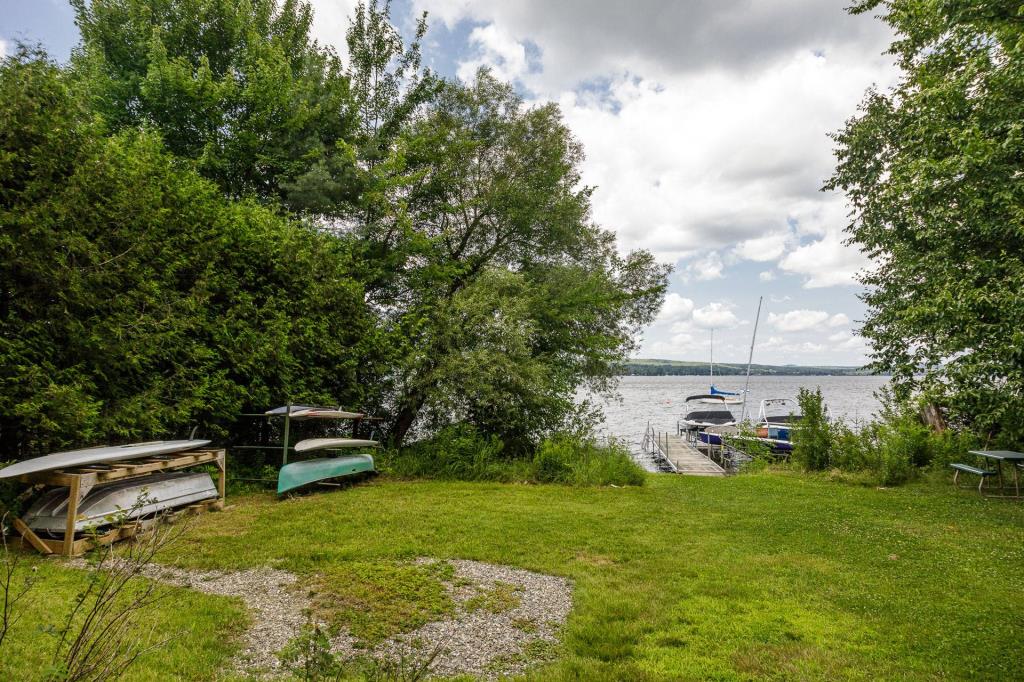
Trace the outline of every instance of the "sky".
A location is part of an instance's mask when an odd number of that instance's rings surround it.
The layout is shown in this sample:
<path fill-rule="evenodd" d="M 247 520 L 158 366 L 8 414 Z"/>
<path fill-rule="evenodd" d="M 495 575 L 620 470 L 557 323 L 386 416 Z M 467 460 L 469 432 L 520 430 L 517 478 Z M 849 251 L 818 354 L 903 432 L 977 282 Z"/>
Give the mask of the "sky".
<path fill-rule="evenodd" d="M 886 50 L 893 37 L 885 24 L 873 16 L 849 16 L 844 10 L 847 0 L 601 0 L 395 0 L 392 19 L 407 34 L 421 12 L 427 11 L 430 28 L 423 47 L 426 64 L 451 78 L 470 79 L 481 65 L 514 84 L 528 104 L 557 101 L 571 130 L 584 146 L 583 182 L 594 187 L 594 221 L 617 234 L 620 250 L 647 249 L 674 268 L 666 301 L 655 323 L 645 330 L 638 357 L 707 360 L 713 328 L 715 361 L 746 361 L 760 295 L 764 298 L 753 361 L 767 364 L 861 365 L 869 349 L 855 331 L 865 312 L 854 275 L 871 265 L 856 248 L 843 244 L 849 209 L 842 195 L 820 191 L 834 165 L 830 133 L 841 128 L 872 85 L 883 89 L 894 83 L 899 74 Z M 71 10 L 64 0 L 0 0 L 0 51 L 10 52 L 16 40 L 41 42 L 57 60 L 66 60 L 78 38 Z M 314 37 L 344 53 L 344 31 L 355 0 L 314 0 Z"/>

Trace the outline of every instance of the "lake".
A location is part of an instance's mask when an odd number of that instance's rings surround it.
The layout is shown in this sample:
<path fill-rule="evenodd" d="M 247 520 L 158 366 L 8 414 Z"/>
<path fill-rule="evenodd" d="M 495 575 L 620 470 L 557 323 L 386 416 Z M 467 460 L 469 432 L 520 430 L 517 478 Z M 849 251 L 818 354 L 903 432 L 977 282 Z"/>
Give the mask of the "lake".
<path fill-rule="evenodd" d="M 606 418 L 598 429 L 598 435 L 615 437 L 627 441 L 637 460 L 647 469 L 656 470 L 654 463 L 641 452 L 640 446 L 648 421 L 658 431 L 675 433 L 677 420 L 683 415 L 685 398 L 690 395 L 705 393 L 709 390 L 709 378 L 698 376 L 625 376 L 620 379 L 619 399 L 599 400 Z M 820 388 L 833 416 L 852 424 L 869 420 L 880 410 L 880 403 L 874 394 L 889 383 L 889 377 L 869 376 L 751 376 L 747 416 L 756 418 L 761 399 L 789 397 L 796 398 L 799 388 Z M 719 390 L 738 391 L 743 389 L 745 378 L 741 376 L 724 376 L 715 380 Z M 742 406 L 731 406 L 738 417 Z"/>

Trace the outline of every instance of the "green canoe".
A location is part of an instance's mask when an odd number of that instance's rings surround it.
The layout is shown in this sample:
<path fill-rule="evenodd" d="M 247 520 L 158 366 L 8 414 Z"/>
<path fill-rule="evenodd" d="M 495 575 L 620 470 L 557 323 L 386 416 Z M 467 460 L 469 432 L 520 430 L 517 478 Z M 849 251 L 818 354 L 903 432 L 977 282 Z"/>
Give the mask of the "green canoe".
<path fill-rule="evenodd" d="M 332 458 L 321 458 L 289 463 L 280 469 L 278 481 L 278 494 L 315 482 L 365 472 L 371 472 L 375 470 L 373 456 L 366 454 L 341 456 Z"/>

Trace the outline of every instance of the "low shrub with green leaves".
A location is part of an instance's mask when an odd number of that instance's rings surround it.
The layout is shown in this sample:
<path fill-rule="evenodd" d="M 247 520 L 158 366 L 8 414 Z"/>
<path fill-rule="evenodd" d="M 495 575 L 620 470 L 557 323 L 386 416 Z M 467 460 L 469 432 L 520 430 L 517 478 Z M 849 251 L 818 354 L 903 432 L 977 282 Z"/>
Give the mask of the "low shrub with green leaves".
<path fill-rule="evenodd" d="M 531 455 L 510 454 L 497 437 L 484 435 L 470 425 L 461 424 L 443 429 L 434 437 L 420 441 L 402 450 L 385 453 L 380 459 L 381 468 L 384 472 L 401 477 L 455 480 L 553 483 L 581 486 L 626 485 L 643 485 L 644 473 L 631 457 L 627 448 L 616 442 L 601 444 L 592 438 L 563 433 L 556 434 L 542 441 Z"/>
<path fill-rule="evenodd" d="M 864 481 L 876 485 L 900 485 L 929 470 L 945 470 L 951 462 L 961 460 L 970 449 L 977 446 L 977 439 L 970 433 L 951 430 L 935 431 L 921 421 L 919 406 L 909 402 L 897 402 L 889 395 L 883 395 L 883 409 L 877 420 L 855 429 L 846 424 L 826 419 L 819 391 L 802 390 L 800 396 L 801 408 L 804 414 L 800 428 L 793 433 L 794 451 L 792 460 L 807 471 L 835 470 L 863 475 Z"/>

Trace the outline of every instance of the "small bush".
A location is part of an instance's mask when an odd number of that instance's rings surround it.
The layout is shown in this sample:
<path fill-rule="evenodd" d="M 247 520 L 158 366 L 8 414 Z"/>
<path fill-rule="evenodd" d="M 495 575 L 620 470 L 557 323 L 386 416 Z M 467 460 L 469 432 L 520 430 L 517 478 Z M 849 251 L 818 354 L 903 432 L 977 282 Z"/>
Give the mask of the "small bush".
<path fill-rule="evenodd" d="M 794 428 L 791 433 L 793 445 L 793 461 L 809 471 L 821 471 L 829 466 L 834 437 L 832 426 L 829 421 L 820 388 L 813 391 L 801 387 L 798 400 L 803 415 L 798 428 Z"/>

